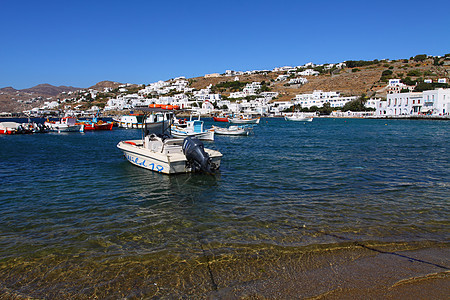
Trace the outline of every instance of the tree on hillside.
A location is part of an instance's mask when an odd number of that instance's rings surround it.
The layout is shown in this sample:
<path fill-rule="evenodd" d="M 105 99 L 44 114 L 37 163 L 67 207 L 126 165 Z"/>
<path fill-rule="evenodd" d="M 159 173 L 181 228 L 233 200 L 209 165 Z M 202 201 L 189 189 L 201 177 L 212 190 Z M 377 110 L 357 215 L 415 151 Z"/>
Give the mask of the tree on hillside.
<path fill-rule="evenodd" d="M 417 55 L 412 59 L 417 62 L 424 61 L 427 57 L 427 55 L 425 54 L 419 54 L 421 55 Z"/>
<path fill-rule="evenodd" d="M 367 100 L 365 94 L 362 94 L 360 97 L 354 100 L 347 102 L 344 106 L 342 110 L 345 111 L 369 111 L 374 109 L 365 108 L 365 104 Z"/>
<path fill-rule="evenodd" d="M 331 104 L 329 102 L 325 102 L 327 103 L 324 103 L 322 107 L 321 107 L 319 111 L 320 111 L 320 114 L 326 115 L 330 115 L 333 110 L 331 107 Z"/>

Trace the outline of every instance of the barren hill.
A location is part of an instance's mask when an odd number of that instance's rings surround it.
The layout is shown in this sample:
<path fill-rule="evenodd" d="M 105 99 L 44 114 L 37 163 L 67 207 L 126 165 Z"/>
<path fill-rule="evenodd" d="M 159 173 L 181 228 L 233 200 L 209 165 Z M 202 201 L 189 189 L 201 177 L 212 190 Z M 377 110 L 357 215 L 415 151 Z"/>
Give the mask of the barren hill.
<path fill-rule="evenodd" d="M 342 69 L 320 70 L 320 76 L 299 76 L 282 72 L 270 72 L 237 76 L 241 84 L 248 82 L 264 82 L 269 91 L 278 92 L 279 96 L 276 101 L 287 101 L 302 93 L 311 93 L 315 90 L 340 92 L 344 96 L 365 94 L 369 96 L 382 97 L 386 96 L 385 88 L 389 79 L 398 78 L 410 83 L 421 82 L 425 79 L 431 79 L 434 83 L 440 78 L 446 78 L 450 83 L 450 54 L 446 54 L 445 57 L 428 57 L 424 55 L 418 55 L 409 59 L 373 61 L 348 61 L 348 66 Z M 57 87 L 47 84 L 41 84 L 29 89 L 17 90 L 12 87 L 7 87 L 0 89 L 0 111 L 19 111 L 39 106 L 51 96 L 55 99 L 62 96 L 62 92 L 76 91 L 80 89 L 69 86 L 61 86 Z M 219 76 L 217 77 L 197 77 L 188 79 L 192 88 L 197 89 L 203 89 L 210 85 L 215 86 L 221 83 L 235 81 L 236 76 Z M 291 78 L 306 77 L 308 81 L 305 85 L 296 84 L 292 85 L 288 84 L 288 80 L 276 82 L 277 76 L 288 74 Z M 117 89 L 122 83 L 110 81 L 102 81 L 89 88 L 102 91 L 106 88 Z M 96 105 L 104 104 L 108 99 L 117 96 L 119 92 L 113 91 L 97 99 Z M 229 88 L 216 88 L 214 92 L 219 92 L 225 96 L 229 96 L 230 92 L 236 91 Z M 129 85 L 129 93 L 139 89 L 139 85 Z M 93 103 L 84 103 L 88 106 Z"/>
<path fill-rule="evenodd" d="M 93 89 L 101 91 L 102 90 L 105 88 L 112 88 L 114 89 L 122 85 L 122 83 L 110 81 L 103 81 L 99 82 L 93 86 L 89 87 L 89 89 Z"/>
<path fill-rule="evenodd" d="M 238 76 L 240 82 L 249 82 L 256 81 L 270 83 L 269 86 L 272 91 L 280 93 L 278 100 L 288 100 L 294 98 L 296 94 L 307 93 L 311 93 L 315 90 L 332 91 L 337 91 L 346 96 L 364 94 L 377 97 L 385 97 L 386 95 L 384 88 L 390 78 L 395 78 L 415 80 L 432 79 L 435 83 L 438 78 L 446 78 L 449 82 L 450 62 L 450 56 L 438 59 L 428 58 L 422 61 L 416 61 L 413 59 L 409 59 L 391 61 L 387 60 L 374 63 L 369 65 L 325 72 L 317 76 L 300 76 L 307 78 L 308 82 L 303 85 L 290 85 L 285 81 L 274 81 L 278 76 L 287 72 L 270 72 L 265 75 L 261 74 L 243 75 Z M 197 77 L 190 79 L 192 87 L 199 89 L 207 87 L 210 84 L 215 85 L 222 82 L 234 81 L 235 76 L 221 76 L 212 78 Z M 387 72 L 391 75 L 382 75 Z M 222 94 L 226 96 L 228 91 Z"/>
<path fill-rule="evenodd" d="M 22 92 L 28 93 L 32 93 L 44 96 L 55 96 L 63 92 L 67 92 L 79 90 L 81 88 L 78 88 L 70 86 L 61 86 L 57 87 L 49 84 L 40 84 L 31 88 L 19 90 Z"/>

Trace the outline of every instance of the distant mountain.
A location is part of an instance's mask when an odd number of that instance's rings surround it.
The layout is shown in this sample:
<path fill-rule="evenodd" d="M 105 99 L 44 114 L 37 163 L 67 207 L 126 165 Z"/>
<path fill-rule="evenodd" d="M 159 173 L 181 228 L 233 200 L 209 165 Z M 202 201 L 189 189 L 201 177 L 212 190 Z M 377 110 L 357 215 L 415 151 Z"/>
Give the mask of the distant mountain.
<path fill-rule="evenodd" d="M 6 88 L 2 88 L 1 87 L 0 92 L 7 93 L 12 93 L 10 94 L 17 92 L 17 90 L 11 87 L 4 87 Z"/>
<path fill-rule="evenodd" d="M 41 95 L 56 96 L 63 92 L 69 92 L 74 91 L 82 89 L 80 88 L 69 86 L 58 86 L 58 87 L 48 84 L 40 84 L 31 88 L 25 89 L 20 90 L 20 92 L 34 93 L 35 94 Z"/>
<path fill-rule="evenodd" d="M 119 86 L 123 84 L 121 83 L 110 81 L 103 81 L 99 82 L 93 86 L 89 87 L 89 89 L 94 89 L 100 91 L 101 91 L 105 88 L 112 88 L 114 89 L 119 87 Z"/>

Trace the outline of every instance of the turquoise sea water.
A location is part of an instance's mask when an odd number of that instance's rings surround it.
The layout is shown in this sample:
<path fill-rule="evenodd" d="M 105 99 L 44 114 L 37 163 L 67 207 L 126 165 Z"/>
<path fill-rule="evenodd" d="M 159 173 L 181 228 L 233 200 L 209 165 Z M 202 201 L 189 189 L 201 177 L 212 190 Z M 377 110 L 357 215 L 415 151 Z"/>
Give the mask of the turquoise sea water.
<path fill-rule="evenodd" d="M 319 118 L 310 123 L 289 122 L 274 118 L 264 118 L 249 137 L 216 136 L 215 142 L 205 142 L 205 146 L 219 150 L 224 153 L 220 173 L 215 176 L 193 174 L 170 176 L 155 173 L 129 164 L 115 145 L 121 140 L 141 138 L 140 130 L 116 129 L 109 131 L 79 133 L 0 136 L 0 272 L 0 286 L 33 296 L 56 297 L 55 290 L 65 291 L 66 295 L 83 295 L 89 298 L 95 292 L 86 287 L 106 286 L 124 274 L 122 285 L 139 286 L 126 295 L 149 295 L 139 284 L 145 274 L 149 278 L 178 277 L 164 268 L 175 265 L 183 275 L 206 250 L 217 258 L 237 255 L 245 248 L 325 247 L 346 242 L 410 243 L 447 243 L 449 238 L 450 162 L 450 121 L 343 119 Z M 158 272 L 146 273 L 135 266 L 145 258 Z M 80 275 L 84 282 L 80 288 Z M 208 127 L 214 122 L 207 120 Z"/>

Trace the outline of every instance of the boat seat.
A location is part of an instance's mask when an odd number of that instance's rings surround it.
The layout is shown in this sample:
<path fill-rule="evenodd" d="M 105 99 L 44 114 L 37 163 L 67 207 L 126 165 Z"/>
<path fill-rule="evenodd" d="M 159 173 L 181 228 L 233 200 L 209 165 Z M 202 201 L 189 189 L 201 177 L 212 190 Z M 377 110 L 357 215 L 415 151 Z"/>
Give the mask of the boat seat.
<path fill-rule="evenodd" d="M 162 152 L 166 154 L 179 153 L 183 153 L 182 146 L 183 140 L 185 139 L 169 139 L 164 141 Z"/>

